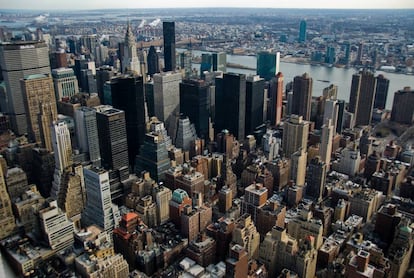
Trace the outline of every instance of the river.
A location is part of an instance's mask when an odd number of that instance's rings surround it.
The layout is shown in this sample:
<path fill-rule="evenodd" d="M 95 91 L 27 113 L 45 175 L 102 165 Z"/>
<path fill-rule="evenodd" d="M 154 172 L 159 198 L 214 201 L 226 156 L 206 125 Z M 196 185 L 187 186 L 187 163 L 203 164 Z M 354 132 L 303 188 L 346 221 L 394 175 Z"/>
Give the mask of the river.
<path fill-rule="evenodd" d="M 322 95 L 323 89 L 332 84 L 338 85 L 338 99 L 342 99 L 348 102 L 349 98 L 352 76 L 357 70 L 353 68 L 341 68 L 321 66 L 315 66 L 307 64 L 300 64 L 281 62 L 280 65 L 280 70 L 283 74 L 285 84 L 293 80 L 295 76 L 300 75 L 306 72 L 309 73 L 313 80 L 313 88 L 312 92 L 313 96 L 318 96 Z M 387 99 L 386 108 L 391 109 L 392 107 L 394 92 L 402 89 L 406 86 L 409 86 L 414 89 L 414 75 L 409 75 L 392 73 L 380 71 L 376 71 L 375 75 L 382 74 L 390 81 Z M 256 68 L 256 56 L 231 55 L 227 54 L 227 62 L 238 64 L 253 68 Z M 257 73 L 253 70 L 249 70 L 236 68 L 227 68 L 228 72 L 242 73 L 247 75 Z M 209 53 L 204 51 L 192 50 L 192 56 L 201 56 L 202 53 Z M 199 70 L 199 64 L 193 64 L 193 66 Z M 327 80 L 330 82 L 317 81 L 319 80 Z M 177 51 L 183 51 L 181 48 Z"/>

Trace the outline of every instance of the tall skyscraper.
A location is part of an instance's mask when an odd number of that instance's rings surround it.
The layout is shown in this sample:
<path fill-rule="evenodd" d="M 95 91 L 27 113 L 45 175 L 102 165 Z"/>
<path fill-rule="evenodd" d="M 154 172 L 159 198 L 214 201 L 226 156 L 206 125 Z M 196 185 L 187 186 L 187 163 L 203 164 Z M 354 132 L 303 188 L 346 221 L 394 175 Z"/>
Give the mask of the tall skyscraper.
<path fill-rule="evenodd" d="M 97 91 L 101 104 L 110 104 L 105 102 L 104 91 L 104 84 L 117 74 L 117 72 L 112 66 L 104 65 L 106 66 L 102 66 L 96 70 L 96 77 Z"/>
<path fill-rule="evenodd" d="M 190 51 L 185 51 L 181 53 L 180 54 L 180 68 L 184 70 L 184 74 L 185 78 L 190 78 L 190 77 L 192 74 L 192 52 Z"/>
<path fill-rule="evenodd" d="M 72 166 L 73 162 L 72 150 L 71 139 L 69 129 L 67 125 L 64 121 L 56 121 L 51 128 L 52 130 L 52 141 L 55 160 L 55 164 L 54 179 L 52 185 L 51 193 L 51 197 L 56 198 L 59 193 L 60 189 L 61 178 L 63 173 L 68 167 Z"/>
<path fill-rule="evenodd" d="M 130 75 L 128 76 L 123 75 L 123 76 L 111 79 L 111 87 L 112 103 L 113 107 L 124 111 L 125 113 L 126 130 L 127 134 L 128 152 L 129 164 L 133 170 L 137 153 L 138 154 L 140 146 L 143 144 L 145 133 L 145 108 L 144 85 L 143 77 Z"/>
<path fill-rule="evenodd" d="M 339 105 L 337 100 L 335 99 L 333 99 L 329 98 L 331 99 L 326 99 L 324 102 L 324 106 L 323 123 L 325 123 L 330 119 L 332 120 L 332 124 L 334 128 L 334 132 L 336 132 L 338 123 L 339 113 Z"/>
<path fill-rule="evenodd" d="M 263 79 L 258 76 L 248 76 L 246 82 L 246 107 L 245 114 L 246 112 L 245 119 L 245 135 L 253 135 L 254 129 L 263 123 L 263 116 L 264 94 L 264 87 L 265 83 Z"/>
<path fill-rule="evenodd" d="M 322 127 L 321 141 L 320 148 L 320 156 L 322 161 L 327 165 L 327 169 L 329 170 L 331 158 L 332 150 L 332 143 L 334 132 L 334 127 L 332 124 L 332 120 L 328 119 L 324 124 Z"/>
<path fill-rule="evenodd" d="M 94 166 L 100 166 L 101 162 L 99 142 L 98 135 L 98 131 L 96 117 L 96 110 L 92 108 L 83 106 L 79 108 L 75 111 L 75 115 L 76 133 L 79 150 L 83 153 L 88 153 L 90 160 Z"/>
<path fill-rule="evenodd" d="M 376 84 L 374 105 L 374 109 L 376 108 L 381 110 L 385 109 L 386 105 L 388 92 L 389 86 L 389 79 L 386 78 L 381 74 L 376 77 L 377 84 L 376 82 Z"/>
<path fill-rule="evenodd" d="M 52 74 L 55 92 L 55 97 L 56 101 L 60 101 L 63 98 L 70 98 L 75 95 L 79 93 L 78 82 L 74 73 L 73 69 L 69 68 L 60 68 L 52 70 Z"/>
<path fill-rule="evenodd" d="M 194 125 L 196 129 L 198 136 L 203 139 L 208 140 L 209 136 L 209 122 L 210 102 L 209 85 L 202 80 L 184 80 L 179 84 L 180 88 L 180 111 L 183 115 L 188 116 L 190 120 Z"/>
<path fill-rule="evenodd" d="M 2 111 L 9 115 L 12 130 L 19 136 L 28 132 L 26 113 L 23 94 L 20 82 L 20 79 L 24 78 L 29 75 L 38 74 L 50 74 L 50 67 L 48 51 L 49 49 L 46 43 L 42 42 L 37 42 L 23 41 L 19 42 L 7 43 L 5 42 L 0 45 L 0 67 L 2 71 L 2 75 L 6 84 L 7 102 L 7 111 Z"/>
<path fill-rule="evenodd" d="M 414 103 L 414 91 L 409 87 L 404 87 L 404 89 L 395 92 L 391 114 L 391 120 L 400 123 L 407 124 L 411 124 L 414 120 L 414 105 L 411 104 Z"/>
<path fill-rule="evenodd" d="M 108 171 L 98 168 L 93 167 L 91 168 L 84 168 L 85 187 L 87 196 L 87 203 L 82 215 L 82 222 L 84 226 L 97 225 L 106 231 L 110 232 L 118 225 L 120 218 L 118 209 L 116 205 L 112 204 L 111 200 L 110 179 Z"/>
<path fill-rule="evenodd" d="M 280 70 L 279 63 L 280 65 L 280 52 L 272 53 L 273 52 L 263 51 L 257 54 L 257 74 L 259 75 L 267 81 L 270 81 Z"/>
<path fill-rule="evenodd" d="M 163 26 L 164 48 L 164 65 L 165 63 L 164 71 L 173 71 L 176 69 L 175 36 L 175 22 L 163 22 Z"/>
<path fill-rule="evenodd" d="M 306 194 L 314 199 L 318 202 L 322 200 L 325 183 L 327 171 L 327 165 L 324 161 L 319 158 L 321 157 L 314 157 L 310 162 L 306 174 L 306 184 L 307 182 L 306 190 Z"/>
<path fill-rule="evenodd" d="M 220 52 L 216 53 L 213 53 L 212 56 L 212 69 L 213 71 L 217 71 L 226 72 L 227 66 L 227 54 L 224 52 Z"/>
<path fill-rule="evenodd" d="M 164 122 L 169 135 L 175 139 L 175 135 L 176 123 L 180 110 L 180 93 L 179 88 L 182 77 L 180 73 L 166 72 L 161 73 L 153 75 L 154 83 L 154 109 L 155 115 L 159 120 Z"/>
<path fill-rule="evenodd" d="M 128 23 L 124 41 L 122 57 L 121 66 L 121 72 L 124 73 L 130 72 L 134 73 L 139 74 L 141 73 L 140 64 L 137 53 L 135 37 L 131 28 L 131 26 L 129 22 Z"/>
<path fill-rule="evenodd" d="M 160 72 L 159 61 L 159 57 L 154 46 L 150 46 L 148 53 L 147 59 L 148 67 L 148 72 L 147 74 L 152 77 L 155 73 L 159 73 Z"/>
<path fill-rule="evenodd" d="M 9 194 L 6 187 L 5 180 L 3 172 L 3 167 L 0 167 L 0 223 L 1 227 L 0 232 L 0 239 L 5 239 L 3 238 L 10 236 L 13 231 L 15 227 L 15 219 L 13 215 L 12 207 L 12 203 L 10 199 Z"/>
<path fill-rule="evenodd" d="M 310 120 L 311 110 L 312 89 L 313 81 L 311 77 L 310 77 L 308 73 L 305 73 L 301 76 L 297 76 L 294 78 L 293 89 L 293 98 L 292 109 L 291 113 L 297 115 L 302 116 L 304 120 Z"/>
<path fill-rule="evenodd" d="M 302 116 L 292 115 L 285 123 L 283 129 L 283 140 L 282 142 L 283 152 L 287 158 L 290 158 L 292 154 L 296 152 L 301 149 L 307 150 L 307 145 L 309 130 L 310 122 L 304 121 Z"/>
<path fill-rule="evenodd" d="M 377 80 L 375 78 L 373 73 L 365 70 L 357 74 L 354 74 L 352 80 L 350 96 L 349 105 L 349 112 L 354 113 L 355 125 L 370 125 L 371 121 L 374 101 L 375 95 L 376 84 Z"/>
<path fill-rule="evenodd" d="M 39 144 L 42 143 L 42 139 L 41 118 L 38 116 L 41 114 L 42 106 L 47 105 L 51 106 L 51 113 L 50 117 L 53 123 L 53 121 L 57 120 L 57 110 L 54 91 L 53 87 L 52 78 L 47 75 L 30 75 L 25 78 L 20 80 L 24 98 L 25 109 L 27 114 L 28 129 L 29 133 L 31 139 Z"/>
<path fill-rule="evenodd" d="M 300 23 L 299 32 L 299 37 L 298 41 L 301 42 L 305 42 L 306 40 L 306 34 L 307 22 L 304 20 L 303 19 Z"/>
<path fill-rule="evenodd" d="M 282 73 L 280 72 L 271 79 L 269 87 L 268 95 L 269 103 L 268 101 L 267 113 L 268 115 L 267 120 L 269 120 L 271 125 L 278 125 L 281 121 L 282 117 L 283 85 L 284 78 Z"/>
<path fill-rule="evenodd" d="M 214 128 L 216 133 L 220 132 L 227 129 L 240 140 L 244 139 L 245 135 L 245 120 L 246 98 L 246 76 L 243 74 L 229 73 L 225 73 L 222 78 L 216 78 L 216 88 L 215 101 L 216 111 L 215 124 Z"/>
<path fill-rule="evenodd" d="M 175 142 L 175 147 L 180 148 L 184 151 L 188 151 L 190 150 L 191 142 L 196 141 L 197 137 L 196 131 L 194 126 L 190 121 L 188 117 L 184 116 L 183 116 L 178 120 L 177 129 L 177 130 Z"/>
<path fill-rule="evenodd" d="M 200 70 L 201 77 L 203 77 L 203 72 L 207 71 L 210 72 L 212 71 L 213 61 L 212 55 L 209 53 L 202 53 L 201 59 Z"/>

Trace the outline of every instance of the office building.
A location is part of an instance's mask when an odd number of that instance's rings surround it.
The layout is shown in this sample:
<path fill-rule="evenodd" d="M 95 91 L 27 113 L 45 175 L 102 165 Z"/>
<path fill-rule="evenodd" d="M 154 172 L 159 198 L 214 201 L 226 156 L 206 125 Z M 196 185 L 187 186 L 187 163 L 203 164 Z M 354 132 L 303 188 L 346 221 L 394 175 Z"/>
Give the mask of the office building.
<path fill-rule="evenodd" d="M 373 109 L 379 109 L 384 110 L 386 107 L 388 92 L 390 80 L 384 77 L 384 75 L 380 74 L 376 77 L 376 80 L 375 96 L 374 105 Z"/>
<path fill-rule="evenodd" d="M 177 189 L 173 191 L 171 200 L 169 202 L 170 220 L 177 226 L 175 227 L 180 227 L 181 223 L 181 216 L 184 210 L 185 206 L 192 206 L 192 201 L 189 197 L 186 191 L 182 189 Z"/>
<path fill-rule="evenodd" d="M 78 81 L 72 68 L 59 68 L 54 70 L 53 68 L 52 73 L 54 88 L 55 97 L 56 101 L 60 101 L 63 99 L 69 99 L 73 96 L 79 93 Z"/>
<path fill-rule="evenodd" d="M 164 72 L 173 71 L 176 69 L 176 53 L 175 47 L 176 49 L 175 40 L 175 22 L 163 22 L 163 27 L 164 49 Z"/>
<path fill-rule="evenodd" d="M 304 20 L 303 19 L 300 23 L 299 32 L 299 37 L 298 41 L 301 43 L 305 42 L 307 37 L 306 30 L 307 26 L 307 22 Z"/>
<path fill-rule="evenodd" d="M 248 264 L 249 258 L 245 248 L 241 245 L 235 244 L 230 248 L 230 252 L 229 256 L 226 260 L 226 277 L 230 277 L 239 278 L 247 277 L 248 271 Z"/>
<path fill-rule="evenodd" d="M 212 53 L 212 69 L 213 71 L 217 71 L 226 72 L 227 70 L 227 54 L 224 52 L 218 52 L 216 53 Z"/>
<path fill-rule="evenodd" d="M 279 66 L 280 62 L 280 52 L 276 52 L 276 53 L 266 51 L 262 51 L 257 54 L 257 67 L 256 74 L 268 81 L 270 81 L 280 70 Z"/>
<path fill-rule="evenodd" d="M 246 103 L 245 114 L 246 112 L 245 119 L 245 135 L 253 135 L 255 130 L 259 125 L 263 124 L 263 117 L 264 95 L 264 88 L 265 84 L 264 80 L 258 76 L 248 76 L 246 82 Z"/>
<path fill-rule="evenodd" d="M 99 67 L 96 71 L 96 77 L 97 91 L 101 104 L 111 104 L 105 102 L 104 89 L 105 82 L 110 81 L 113 77 L 117 75 L 118 72 L 111 66 L 106 65 Z"/>
<path fill-rule="evenodd" d="M 15 226 L 15 220 L 12 209 L 12 203 L 10 199 L 9 194 L 6 187 L 5 180 L 3 173 L 3 167 L 0 167 L 0 201 L 1 205 L 0 210 L 0 223 L 1 227 L 0 232 L 0 239 L 3 239 L 8 236 L 11 235 L 14 230 Z"/>
<path fill-rule="evenodd" d="M 114 78 L 110 81 L 112 98 L 112 106 L 117 109 L 125 111 L 125 119 L 128 151 L 129 165 L 134 169 L 136 155 L 138 155 L 140 146 L 143 145 L 145 133 L 145 108 L 144 85 L 143 77 L 141 76 L 127 75 L 129 76 L 124 75 L 120 77 Z"/>
<path fill-rule="evenodd" d="M 309 130 L 310 123 L 308 121 L 304 121 L 302 116 L 295 115 L 291 115 L 291 116 L 285 123 L 283 129 L 283 139 L 282 143 L 283 151 L 285 157 L 290 158 L 291 155 L 296 152 L 300 149 L 307 150 L 307 145 Z"/>
<path fill-rule="evenodd" d="M 310 162 L 306 174 L 306 195 L 317 201 L 317 202 L 322 201 L 323 196 L 325 187 L 325 183 L 327 172 L 327 166 L 325 162 L 319 157 L 314 157 Z"/>
<path fill-rule="evenodd" d="M 57 205 L 57 201 L 50 201 L 47 207 L 43 209 L 38 212 L 39 216 L 40 226 L 42 234 L 50 248 L 56 251 L 61 251 L 73 245 L 74 241 L 74 224 L 68 218 L 65 212 L 59 209 Z"/>
<path fill-rule="evenodd" d="M 93 167 L 89 168 L 84 167 L 83 171 L 87 200 L 85 208 L 82 214 L 82 222 L 83 226 L 96 225 L 100 227 L 104 230 L 110 232 L 116 227 L 117 227 L 120 219 L 118 208 L 111 200 L 111 193 L 109 179 L 109 172 L 101 168 L 97 168 Z"/>
<path fill-rule="evenodd" d="M 92 108 L 83 106 L 76 110 L 75 113 L 76 133 L 79 150 L 80 152 L 88 154 L 88 157 L 94 166 L 100 166 L 101 162 L 99 142 L 96 115 L 96 110 Z"/>
<path fill-rule="evenodd" d="M 403 223 L 396 228 L 396 232 L 392 243 L 388 250 L 388 256 L 390 259 L 390 277 L 395 277 L 402 278 L 407 276 L 407 271 L 410 266 L 410 260 L 412 255 L 413 247 L 413 239 L 412 226 L 407 224 L 407 219 L 403 219 L 405 223 Z"/>
<path fill-rule="evenodd" d="M 250 214 L 254 223 L 257 223 L 258 212 L 265 204 L 267 200 L 268 196 L 268 192 L 267 188 L 262 185 L 264 184 L 257 183 L 253 183 L 245 188 L 245 193 L 242 200 L 241 205 L 241 213 L 242 215 L 246 213 Z"/>
<path fill-rule="evenodd" d="M 180 111 L 183 115 L 188 117 L 195 127 L 198 137 L 205 140 L 209 140 L 209 127 L 210 105 L 210 100 L 209 85 L 204 81 L 191 79 L 193 80 L 184 80 L 179 84 L 180 88 Z"/>
<path fill-rule="evenodd" d="M 404 89 L 399 91 L 395 92 L 391 114 L 391 121 L 404 124 L 411 124 L 414 120 L 414 106 L 411 104 L 414 103 L 414 91 L 409 87 L 404 87 Z"/>
<path fill-rule="evenodd" d="M 182 77 L 180 73 L 168 72 L 158 74 L 154 74 L 153 78 L 154 82 L 154 109 L 155 115 L 159 120 L 164 122 L 168 133 L 175 140 L 176 123 L 180 109 L 180 92 L 179 88 Z"/>
<path fill-rule="evenodd" d="M 331 159 L 334 130 L 334 126 L 332 124 L 332 120 L 328 119 L 322 127 L 321 141 L 320 146 L 320 150 L 319 154 L 322 161 L 327 165 L 327 166 L 328 171 L 330 167 L 330 163 Z"/>
<path fill-rule="evenodd" d="M 216 85 L 215 104 L 216 112 L 214 128 L 215 128 L 215 134 L 223 130 L 227 130 L 231 133 L 235 135 L 237 139 L 241 140 L 245 138 L 245 134 L 246 94 L 246 76 L 243 74 L 225 73 L 222 78 L 216 78 Z M 227 104 L 232 103 L 232 106 Z"/>
<path fill-rule="evenodd" d="M 157 225 L 161 225 L 165 223 L 169 220 L 170 216 L 169 215 L 169 202 L 172 198 L 172 191 L 168 188 L 164 186 L 160 185 L 159 185 L 154 188 L 153 193 L 153 199 L 155 200 L 157 209 Z"/>
<path fill-rule="evenodd" d="M 6 84 L 7 103 L 7 107 L 5 111 L 9 116 L 12 130 L 18 135 L 22 135 L 28 132 L 26 109 L 25 110 L 23 92 L 21 86 L 20 79 L 24 78 L 29 75 L 40 74 L 50 74 L 50 67 L 48 51 L 49 49 L 46 43 L 42 42 L 26 41 L 19 42 L 7 43 L 5 42 L 0 45 L 0 66 L 3 78 Z"/>
<path fill-rule="evenodd" d="M 155 203 L 154 203 L 151 195 L 146 195 L 146 196 L 139 198 L 136 206 L 135 209 L 143 222 L 149 227 L 152 228 L 156 226 L 157 224 L 157 218 L 156 207 Z"/>
<path fill-rule="evenodd" d="M 337 132 L 339 119 L 339 101 L 335 99 L 331 98 L 330 98 L 323 100 L 324 107 L 322 124 L 326 124 L 330 118 L 332 123 L 334 135 Z"/>
<path fill-rule="evenodd" d="M 131 28 L 130 22 L 128 20 L 127 28 L 124 40 L 123 48 L 123 52 L 121 56 L 121 72 L 124 73 L 128 73 L 139 74 L 141 73 L 140 62 L 138 58 L 136 46 L 136 42 L 135 37 Z"/>
<path fill-rule="evenodd" d="M 55 122 L 51 128 L 52 132 L 52 139 L 53 149 L 55 161 L 55 167 L 53 183 L 52 182 L 51 196 L 55 198 L 59 195 L 60 189 L 61 177 L 65 169 L 72 166 L 73 162 L 71 138 L 68 126 L 64 121 Z"/>
<path fill-rule="evenodd" d="M 283 84 L 284 78 L 282 73 L 279 72 L 271 79 L 268 92 L 267 115 L 267 120 L 270 121 L 270 124 L 276 126 L 280 124 L 282 118 L 283 96 Z"/>
<path fill-rule="evenodd" d="M 301 76 L 295 76 L 293 83 L 293 90 L 292 109 L 291 114 L 295 114 L 303 117 L 303 119 L 309 121 L 311 117 L 311 108 L 312 92 L 313 80 L 308 73 L 305 73 Z"/>
<path fill-rule="evenodd" d="M 260 208 L 258 212 L 256 225 L 257 229 L 261 236 L 263 239 L 269 231 L 271 231 L 274 226 L 283 227 L 285 226 L 286 206 L 282 205 L 280 200 L 274 197 L 268 199 L 264 206 Z"/>
<path fill-rule="evenodd" d="M 370 125 L 371 121 L 374 102 L 375 96 L 376 85 L 377 81 L 373 73 L 365 70 L 353 75 L 352 80 L 348 112 L 354 113 L 355 125 Z"/>
<path fill-rule="evenodd" d="M 154 46 L 150 46 L 147 57 L 148 70 L 147 74 L 152 77 L 155 73 L 159 73 L 160 71 L 159 60 L 159 56 Z"/>
<path fill-rule="evenodd" d="M 197 137 L 196 131 L 194 125 L 190 122 L 189 118 L 185 116 L 181 116 L 179 120 L 178 120 L 176 136 L 175 141 L 175 145 L 177 148 L 181 148 L 184 152 L 188 152 L 190 150 L 191 142 L 195 141 Z"/>
<path fill-rule="evenodd" d="M 291 155 L 291 161 L 290 176 L 291 180 L 293 180 L 297 186 L 304 186 L 305 184 L 306 169 L 307 159 L 307 153 L 305 149 L 301 148 L 296 152 Z"/>
<path fill-rule="evenodd" d="M 252 220 L 251 215 L 246 213 L 240 216 L 240 218 L 236 220 L 236 225 L 232 233 L 233 235 L 232 243 L 230 244 L 230 248 L 236 245 L 240 245 L 245 249 L 248 254 L 248 259 L 257 259 L 259 254 L 260 235 L 257 231 L 255 224 Z"/>
<path fill-rule="evenodd" d="M 326 64 L 332 65 L 336 62 L 336 58 L 335 47 L 333 45 L 329 45 L 326 50 L 325 61 Z"/>
<path fill-rule="evenodd" d="M 299 212 L 298 217 L 292 219 L 288 222 L 287 227 L 287 232 L 292 236 L 298 240 L 303 240 L 311 236 L 315 239 L 312 245 L 315 249 L 319 249 L 323 242 L 323 224 L 321 220 L 314 218 L 312 212 L 302 208 Z"/>
<path fill-rule="evenodd" d="M 49 122 L 57 121 L 57 110 L 52 80 L 50 76 L 37 74 L 39 75 L 30 75 L 25 78 L 20 80 L 23 93 L 25 107 L 27 118 L 29 135 L 31 139 L 39 144 L 44 143 L 42 140 L 42 132 L 43 134 L 41 118 L 38 114 L 41 114 L 42 106 L 49 106 L 51 110 L 51 114 L 49 116 Z M 46 146 L 42 144 L 44 148 Z"/>

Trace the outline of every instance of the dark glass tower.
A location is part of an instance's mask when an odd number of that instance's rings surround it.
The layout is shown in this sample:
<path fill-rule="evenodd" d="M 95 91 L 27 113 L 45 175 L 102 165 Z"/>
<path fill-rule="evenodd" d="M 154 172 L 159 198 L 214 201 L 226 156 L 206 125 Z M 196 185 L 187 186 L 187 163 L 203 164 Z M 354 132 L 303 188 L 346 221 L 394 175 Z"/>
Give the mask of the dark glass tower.
<path fill-rule="evenodd" d="M 164 48 L 164 62 L 165 66 L 164 71 L 172 71 L 176 69 L 176 63 L 175 42 L 175 23 L 173 22 L 163 22 L 163 26 Z"/>
<path fill-rule="evenodd" d="M 259 75 L 267 81 L 271 80 L 276 74 L 278 69 L 277 70 L 278 64 L 278 57 L 276 53 L 271 53 L 266 51 L 262 51 L 257 54 L 257 74 Z"/>
<path fill-rule="evenodd" d="M 149 51 L 147 57 L 148 71 L 148 75 L 152 77 L 153 74 L 158 73 L 160 72 L 159 65 L 159 57 L 157 52 L 156 51 L 154 46 L 149 47 Z"/>
<path fill-rule="evenodd" d="M 306 40 L 306 32 L 307 24 L 305 20 L 303 20 L 300 22 L 299 37 L 299 42 L 305 42 Z"/>
<path fill-rule="evenodd" d="M 309 121 L 310 119 L 311 109 L 312 89 L 313 79 L 308 75 L 310 74 L 306 73 L 301 76 L 297 76 L 294 78 L 293 89 L 292 110 L 292 114 L 297 114 L 295 115 L 303 116 L 303 119 Z"/>
<path fill-rule="evenodd" d="M 386 105 L 387 98 L 389 86 L 389 79 L 386 78 L 381 74 L 376 77 L 377 82 L 376 87 L 375 97 L 374 104 L 374 108 L 383 109 L 381 110 L 385 109 Z"/>
<path fill-rule="evenodd" d="M 373 106 L 375 95 L 376 83 L 377 81 L 372 72 L 364 70 L 358 74 L 354 74 L 352 80 L 350 96 L 349 107 L 349 112 L 354 113 L 355 125 L 370 125 L 372 116 Z"/>
<path fill-rule="evenodd" d="M 246 87 L 246 106 L 245 131 L 246 135 L 253 135 L 254 129 L 263 123 L 263 116 L 264 94 L 264 86 L 265 80 L 257 76 L 251 76 L 247 78 Z"/>
<path fill-rule="evenodd" d="M 129 164 L 133 170 L 135 162 L 135 158 L 138 153 L 140 147 L 143 143 L 145 134 L 145 115 L 144 92 L 143 76 L 134 76 L 130 75 L 128 76 L 124 76 L 112 79 L 111 84 L 112 102 L 112 106 L 125 112 L 126 129 L 127 135 Z"/>
<path fill-rule="evenodd" d="M 97 92 L 100 100 L 102 104 L 106 104 L 104 101 L 104 86 L 105 82 L 110 80 L 111 78 L 115 76 L 116 72 L 113 67 L 106 65 L 101 67 L 96 70 L 96 76 Z"/>
<path fill-rule="evenodd" d="M 245 126 L 246 92 L 246 76 L 243 74 L 229 73 L 225 73 L 222 78 L 217 78 L 216 81 L 215 108 L 216 106 L 215 127 L 215 132 L 216 134 L 226 129 L 236 136 L 240 140 L 245 138 Z"/>
<path fill-rule="evenodd" d="M 207 83 L 202 80 L 184 80 L 180 85 L 180 111 L 183 115 L 188 116 L 191 122 L 195 125 L 196 131 L 198 136 L 203 139 L 208 140 L 209 130 L 209 110 L 210 104 L 209 87 Z"/>
<path fill-rule="evenodd" d="M 306 191 L 307 195 L 318 201 L 322 201 L 324 187 L 325 183 L 327 170 L 327 166 L 324 161 L 323 161 L 317 156 L 310 161 L 306 174 L 306 180 L 307 184 Z"/>

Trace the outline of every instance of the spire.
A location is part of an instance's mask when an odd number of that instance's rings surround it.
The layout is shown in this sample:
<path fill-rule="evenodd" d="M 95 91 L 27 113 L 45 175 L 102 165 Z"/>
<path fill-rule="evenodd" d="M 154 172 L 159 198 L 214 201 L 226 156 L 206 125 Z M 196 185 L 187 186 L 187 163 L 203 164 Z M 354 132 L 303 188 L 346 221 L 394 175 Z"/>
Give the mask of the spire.
<path fill-rule="evenodd" d="M 128 18 L 127 24 L 127 28 L 125 36 L 125 44 L 128 45 L 133 45 L 135 42 L 135 38 L 133 34 L 133 32 L 131 28 L 131 25 L 129 20 Z"/>

